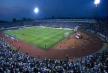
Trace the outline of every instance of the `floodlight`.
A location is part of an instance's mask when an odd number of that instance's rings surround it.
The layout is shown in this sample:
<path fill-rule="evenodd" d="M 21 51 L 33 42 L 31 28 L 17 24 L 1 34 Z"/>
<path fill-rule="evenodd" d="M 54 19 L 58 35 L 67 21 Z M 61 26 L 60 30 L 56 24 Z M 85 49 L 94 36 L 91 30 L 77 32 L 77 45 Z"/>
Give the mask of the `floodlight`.
<path fill-rule="evenodd" d="M 94 3 L 96 6 L 100 4 L 100 0 L 95 0 Z"/>
<path fill-rule="evenodd" d="M 34 8 L 34 13 L 37 14 L 39 13 L 39 8 L 37 7 Z"/>

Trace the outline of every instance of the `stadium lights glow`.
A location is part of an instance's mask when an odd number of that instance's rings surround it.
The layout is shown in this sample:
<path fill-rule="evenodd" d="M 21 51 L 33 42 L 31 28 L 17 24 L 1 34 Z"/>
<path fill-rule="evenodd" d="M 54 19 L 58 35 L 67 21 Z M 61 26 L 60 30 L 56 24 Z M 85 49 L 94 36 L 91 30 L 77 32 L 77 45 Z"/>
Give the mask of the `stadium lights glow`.
<path fill-rule="evenodd" d="M 96 7 L 100 4 L 100 0 L 95 0 L 94 3 L 96 6 Z"/>
<path fill-rule="evenodd" d="M 34 13 L 37 14 L 39 13 L 39 8 L 37 7 L 34 8 Z"/>

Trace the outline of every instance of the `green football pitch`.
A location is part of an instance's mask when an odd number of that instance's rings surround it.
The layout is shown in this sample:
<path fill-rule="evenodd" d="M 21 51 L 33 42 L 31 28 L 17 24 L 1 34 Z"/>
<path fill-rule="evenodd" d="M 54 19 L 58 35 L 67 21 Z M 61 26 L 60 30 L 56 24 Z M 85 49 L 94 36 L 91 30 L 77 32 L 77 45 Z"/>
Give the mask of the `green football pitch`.
<path fill-rule="evenodd" d="M 62 40 L 69 36 L 70 34 L 74 34 L 74 31 L 73 30 L 63 29 L 59 29 L 47 27 L 39 27 L 33 26 L 35 27 L 22 28 L 14 30 L 6 30 L 5 33 L 10 36 L 23 41 L 34 46 L 38 47 L 42 49 L 47 50 L 52 47 L 58 43 Z"/>

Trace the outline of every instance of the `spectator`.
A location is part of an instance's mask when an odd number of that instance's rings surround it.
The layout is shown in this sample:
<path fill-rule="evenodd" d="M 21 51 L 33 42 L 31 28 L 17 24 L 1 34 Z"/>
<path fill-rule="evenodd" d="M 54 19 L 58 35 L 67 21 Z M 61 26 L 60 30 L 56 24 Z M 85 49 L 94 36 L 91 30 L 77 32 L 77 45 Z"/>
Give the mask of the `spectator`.
<path fill-rule="evenodd" d="M 0 41 L 0 73 L 108 73 L 108 52 L 99 53 L 95 53 L 97 54 L 87 56 L 80 59 L 69 61 L 67 56 L 67 58 L 63 60 L 49 59 L 43 59 L 35 58 L 31 57 L 27 54 L 22 53 L 18 51 L 12 50 L 11 47 L 7 44 L 6 44 L 2 41 Z"/>

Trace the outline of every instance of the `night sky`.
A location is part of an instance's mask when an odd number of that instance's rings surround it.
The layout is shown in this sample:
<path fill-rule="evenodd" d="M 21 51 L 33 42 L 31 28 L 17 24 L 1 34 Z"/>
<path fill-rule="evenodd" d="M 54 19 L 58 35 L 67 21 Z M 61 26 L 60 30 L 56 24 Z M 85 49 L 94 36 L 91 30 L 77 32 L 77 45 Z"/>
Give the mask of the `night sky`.
<path fill-rule="evenodd" d="M 60 18 L 60 17 L 67 18 L 67 17 L 74 18 L 85 18 L 87 17 L 94 18 L 95 14 L 97 14 L 97 17 L 104 17 L 108 16 L 108 0 L 101 0 L 101 2 L 97 9 L 96 8 L 93 2 L 95 1 L 93 0 L 0 0 L 0 19 L 4 19 L 9 20 L 13 18 L 19 18 L 19 19 L 24 17 L 27 18 L 49 18 L 53 16 L 53 17 Z M 33 10 L 36 7 L 40 8 L 39 9 L 39 13 L 37 14 L 34 13 Z"/>

